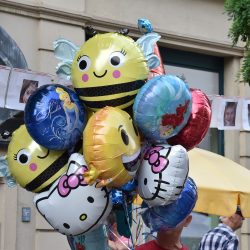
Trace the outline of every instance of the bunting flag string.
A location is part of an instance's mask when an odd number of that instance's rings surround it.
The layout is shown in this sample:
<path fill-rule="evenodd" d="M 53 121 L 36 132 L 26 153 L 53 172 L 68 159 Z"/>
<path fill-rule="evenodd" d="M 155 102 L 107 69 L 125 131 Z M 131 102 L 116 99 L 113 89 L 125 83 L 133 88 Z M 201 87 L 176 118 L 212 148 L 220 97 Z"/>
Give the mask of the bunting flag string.
<path fill-rule="evenodd" d="M 210 128 L 217 128 L 220 130 L 250 130 L 250 98 L 234 97 L 229 97 L 217 95 L 208 95 L 211 104 L 212 114 L 211 122 L 210 124 Z"/>
<path fill-rule="evenodd" d="M 22 69 L 12 68 L 0 65 L 0 86 L 1 90 L 0 95 L 0 107 L 18 110 L 23 110 L 28 97 L 40 86 L 53 83 L 60 84 L 66 86 L 70 86 L 72 85 L 70 81 L 51 74 Z M 210 126 L 210 128 L 217 128 L 220 130 L 246 130 L 250 131 L 250 98 L 234 97 L 228 97 L 220 95 L 208 95 L 211 104 L 212 116 Z"/>
<path fill-rule="evenodd" d="M 49 84 L 53 83 L 62 85 L 67 86 L 71 85 L 71 82 L 67 80 L 59 78 L 54 75 L 46 73 L 38 72 L 22 69 L 12 68 L 0 65 L 0 107 L 5 108 L 19 110 L 24 110 L 25 104 L 29 96 L 38 88 L 43 85 Z"/>

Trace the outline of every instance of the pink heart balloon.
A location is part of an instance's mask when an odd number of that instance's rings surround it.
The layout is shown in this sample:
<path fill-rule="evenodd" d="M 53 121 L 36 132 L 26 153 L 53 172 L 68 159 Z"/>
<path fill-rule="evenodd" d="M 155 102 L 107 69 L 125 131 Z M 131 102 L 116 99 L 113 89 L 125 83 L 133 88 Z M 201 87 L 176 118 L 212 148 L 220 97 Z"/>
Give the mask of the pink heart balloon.
<path fill-rule="evenodd" d="M 201 90 L 197 89 L 190 89 L 192 96 L 192 111 L 189 119 L 185 127 L 175 136 L 168 139 L 167 142 L 171 145 L 175 145 L 179 144 L 183 146 L 186 150 L 190 150 L 200 143 L 205 136 L 209 128 L 210 123 L 211 119 L 211 108 L 209 100 L 207 96 Z"/>

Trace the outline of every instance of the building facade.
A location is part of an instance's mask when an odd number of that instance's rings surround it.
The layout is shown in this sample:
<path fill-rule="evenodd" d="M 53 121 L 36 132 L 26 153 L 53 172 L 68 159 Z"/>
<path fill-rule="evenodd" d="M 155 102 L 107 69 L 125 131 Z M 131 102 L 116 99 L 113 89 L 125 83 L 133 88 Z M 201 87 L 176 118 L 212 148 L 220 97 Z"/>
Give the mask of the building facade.
<path fill-rule="evenodd" d="M 222 94 L 230 96 L 250 97 L 250 87 L 236 79 L 239 71 L 244 51 L 242 46 L 232 47 L 228 34 L 230 24 L 224 10 L 224 1 L 220 0 L 157 0 L 153 1 L 145 0 L 77 0 L 70 1 L 62 0 L 0 0 L 0 24 L 5 30 L 16 42 L 25 56 L 29 70 L 55 74 L 55 68 L 58 62 L 53 53 L 53 41 L 59 38 L 64 38 L 71 41 L 77 45 L 81 45 L 85 40 L 84 26 L 91 25 L 99 32 L 113 32 L 123 28 L 129 28 L 131 37 L 138 38 L 140 34 L 137 25 L 138 18 L 147 18 L 152 22 L 155 31 L 161 35 L 160 44 L 163 60 L 167 71 L 171 72 L 170 67 L 176 67 L 189 68 L 216 73 L 217 80 L 214 94 Z M 0 177 L 0 250 L 48 250 L 52 249 L 69 250 L 66 237 L 54 231 L 36 211 L 32 203 L 33 195 L 20 187 L 9 189 Z M 220 153 L 248 168 L 250 164 L 250 148 L 246 146 L 250 138 L 249 132 L 243 131 L 216 132 L 216 139 L 215 151 Z M 239 234 L 241 241 L 241 249 L 250 249 L 249 240 L 250 227 L 247 219 Z M 22 221 L 23 213 L 27 207 L 31 209 L 31 216 L 28 222 Z M 211 66 L 211 60 L 220 63 L 218 68 Z M 6 150 L 2 149 L 0 153 L 4 154 Z M 209 62 L 204 64 L 204 60 Z"/>

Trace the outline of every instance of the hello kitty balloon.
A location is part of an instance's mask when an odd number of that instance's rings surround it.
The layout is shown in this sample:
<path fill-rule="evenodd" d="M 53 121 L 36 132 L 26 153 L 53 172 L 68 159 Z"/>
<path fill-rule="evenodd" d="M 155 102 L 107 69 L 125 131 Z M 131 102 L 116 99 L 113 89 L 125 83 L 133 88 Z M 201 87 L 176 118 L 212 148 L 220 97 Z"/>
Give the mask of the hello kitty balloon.
<path fill-rule="evenodd" d="M 65 235 L 79 235 L 93 230 L 101 225 L 111 211 L 111 204 L 108 191 L 106 187 L 100 188 L 96 188 L 95 185 L 90 186 L 85 182 L 83 174 L 87 169 L 86 163 L 82 155 L 74 152 L 69 159 L 67 172 L 63 175 L 53 184 L 49 190 L 38 194 L 34 198 L 34 202 L 38 210 L 54 229 Z"/>
<path fill-rule="evenodd" d="M 144 201 L 150 207 L 170 204 L 172 202 L 177 199 L 181 192 L 183 188 L 188 175 L 189 168 L 189 164 L 187 152 L 184 147 L 180 145 L 172 146 L 161 144 L 149 147 L 145 154 L 141 165 L 139 169 L 138 180 L 138 188 L 139 194 Z"/>

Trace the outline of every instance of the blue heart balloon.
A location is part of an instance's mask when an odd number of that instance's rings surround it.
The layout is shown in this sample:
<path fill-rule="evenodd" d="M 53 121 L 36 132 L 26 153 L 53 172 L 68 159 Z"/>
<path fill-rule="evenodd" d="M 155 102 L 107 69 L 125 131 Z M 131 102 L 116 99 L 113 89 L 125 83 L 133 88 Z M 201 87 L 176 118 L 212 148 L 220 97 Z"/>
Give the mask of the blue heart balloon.
<path fill-rule="evenodd" d="M 181 193 L 178 199 L 172 203 L 167 205 L 151 207 L 146 209 L 142 214 L 142 218 L 146 226 L 150 228 L 154 232 L 158 232 L 159 230 L 163 230 L 172 229 L 179 225 L 192 211 L 195 205 L 197 198 L 197 189 L 196 185 L 193 180 L 189 177 L 186 182 L 184 188 Z M 145 208 L 145 203 L 144 206 Z"/>
<path fill-rule="evenodd" d="M 134 196 L 135 198 L 136 193 L 137 181 L 134 179 L 131 180 L 117 189 L 112 189 L 111 194 L 112 204 L 115 205 L 123 205 L 126 201 L 128 204 L 132 203 Z"/>
<path fill-rule="evenodd" d="M 162 76 L 157 76 L 149 80 L 140 90 L 135 99 L 133 107 L 134 121 L 145 138 L 152 142 L 163 142 L 167 139 L 177 134 L 186 125 L 191 113 L 192 103 L 192 96 L 187 84 L 178 77 L 173 75 L 160 75 Z"/>
<path fill-rule="evenodd" d="M 26 102 L 24 120 L 25 118 L 25 124 L 30 135 L 37 143 L 49 149 L 56 150 L 72 149 L 77 142 L 81 139 L 83 130 L 87 121 L 87 114 L 85 109 L 82 105 L 77 95 L 73 90 L 58 84 L 42 86 L 34 93 L 29 97 L 27 104 Z"/>

